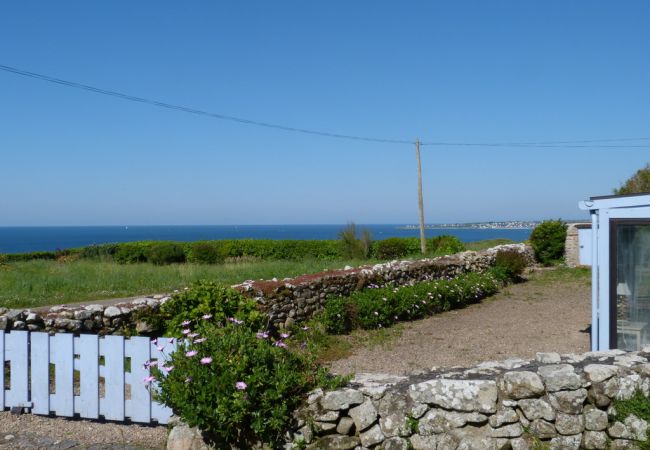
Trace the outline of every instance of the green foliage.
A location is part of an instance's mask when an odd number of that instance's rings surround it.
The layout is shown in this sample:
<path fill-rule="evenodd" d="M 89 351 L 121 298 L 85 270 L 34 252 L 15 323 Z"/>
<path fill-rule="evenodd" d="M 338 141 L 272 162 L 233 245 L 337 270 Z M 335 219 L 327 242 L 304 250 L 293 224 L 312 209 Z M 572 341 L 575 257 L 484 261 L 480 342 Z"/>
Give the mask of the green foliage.
<path fill-rule="evenodd" d="M 415 284 L 411 286 L 374 288 L 357 291 L 347 298 L 332 298 L 327 301 L 319 319 L 326 327 L 328 332 L 335 334 L 345 333 L 355 328 L 372 329 L 387 327 L 398 322 L 420 319 L 430 315 L 465 306 L 497 292 L 499 284 L 496 278 L 489 273 L 468 273 L 449 280 L 443 279 Z"/>
<path fill-rule="evenodd" d="M 366 229 L 362 230 L 361 237 L 358 237 L 357 229 L 355 223 L 349 223 L 348 226 L 339 233 L 339 237 L 341 248 L 341 253 L 345 258 L 360 259 L 365 259 L 369 257 L 371 246 L 372 244 L 370 232 Z"/>
<path fill-rule="evenodd" d="M 535 254 L 537 261 L 545 265 L 550 265 L 561 260 L 564 254 L 567 224 L 560 220 L 548 220 L 537 225 L 530 235 L 530 242 Z"/>
<path fill-rule="evenodd" d="M 146 250 L 146 261 L 157 265 L 162 265 L 185 262 L 186 257 L 182 246 L 172 242 L 154 242 Z"/>
<path fill-rule="evenodd" d="M 182 330 L 186 328 L 183 322 L 197 322 L 205 315 L 211 315 L 214 322 L 225 325 L 231 317 L 240 320 L 254 328 L 262 328 L 265 324 L 265 316 L 258 309 L 255 301 L 244 296 L 232 288 L 208 281 L 199 281 L 186 290 L 179 292 L 161 306 L 159 315 L 148 318 L 150 323 L 159 329 L 165 328 L 167 333 L 174 336 L 181 336 Z"/>
<path fill-rule="evenodd" d="M 259 440 L 273 446 L 280 441 L 293 412 L 299 405 L 307 392 L 320 385 L 334 385 L 325 371 L 316 365 L 312 356 L 305 352 L 294 352 L 286 349 L 283 340 L 276 341 L 247 327 L 230 324 L 223 327 L 210 323 L 198 324 L 195 332 L 199 334 L 186 348 L 182 347 L 172 355 L 167 367 L 174 367 L 166 376 L 161 375 L 166 369 L 154 368 L 154 373 L 159 382 L 158 397 L 187 423 L 204 431 L 213 441 L 217 449 L 235 445 L 239 448 L 247 448 L 250 443 Z M 199 344 L 196 339 L 206 339 Z"/>
<path fill-rule="evenodd" d="M 513 280 L 519 278 L 528 264 L 527 258 L 521 253 L 514 250 L 501 250 L 496 253 L 494 266 L 503 271 L 506 277 Z"/>
<path fill-rule="evenodd" d="M 494 239 L 484 240 L 473 242 L 464 243 L 466 250 L 477 251 L 485 250 L 496 246 L 515 243 L 515 241 L 508 239 L 503 238 Z"/>
<path fill-rule="evenodd" d="M 638 390 L 631 399 L 625 400 L 614 400 L 614 405 L 616 412 L 615 420 L 623 422 L 628 416 L 633 415 L 650 422 L 650 399 Z"/>
<path fill-rule="evenodd" d="M 133 242 L 129 243 L 125 243 L 117 244 L 117 248 L 113 256 L 116 262 L 123 264 L 128 264 L 146 262 L 147 258 L 146 255 L 148 248 L 148 243 L 144 242 Z"/>
<path fill-rule="evenodd" d="M 384 260 L 390 260 L 404 257 L 409 253 L 409 249 L 407 243 L 404 239 L 396 238 L 390 238 L 378 241 L 373 246 L 373 253 L 376 258 Z"/>
<path fill-rule="evenodd" d="M 650 192 L 650 162 L 644 168 L 640 169 L 631 177 L 622 184 L 618 189 L 614 189 L 614 193 L 617 195 L 621 195 L 639 193 L 645 193 Z"/>
<path fill-rule="evenodd" d="M 194 242 L 188 245 L 188 251 L 187 260 L 192 263 L 213 264 L 218 264 L 223 263 L 225 258 L 220 249 L 214 242 L 206 241 L 202 241 L 200 242 Z"/>
<path fill-rule="evenodd" d="M 460 252 L 465 251 L 465 245 L 457 237 L 448 235 L 442 235 L 430 239 L 428 243 L 427 242 L 428 251 L 435 254 L 454 254 Z"/>

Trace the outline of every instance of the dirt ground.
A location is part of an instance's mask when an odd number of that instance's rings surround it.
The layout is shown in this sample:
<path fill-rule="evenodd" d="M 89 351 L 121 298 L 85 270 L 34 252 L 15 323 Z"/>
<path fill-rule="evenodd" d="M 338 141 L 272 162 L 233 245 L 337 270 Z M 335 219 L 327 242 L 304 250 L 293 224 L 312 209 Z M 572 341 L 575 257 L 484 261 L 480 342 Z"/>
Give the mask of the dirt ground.
<path fill-rule="evenodd" d="M 479 304 L 398 326 L 381 332 L 360 333 L 344 338 L 355 345 L 355 351 L 349 356 L 329 364 L 333 372 L 343 374 L 357 372 L 378 372 L 399 374 L 430 369 L 434 366 L 466 366 L 488 360 L 501 360 L 513 357 L 532 358 L 538 351 L 568 353 L 588 352 L 590 313 L 590 280 L 588 270 L 541 270 L 530 275 L 527 282 L 510 286 Z M 60 419 L 28 415 L 16 416 L 0 411 L 0 448 L 95 449 L 164 449 L 167 431 L 165 426 L 150 427 Z"/>
<path fill-rule="evenodd" d="M 536 352 L 578 353 L 589 351 L 590 340 L 589 329 L 591 318 L 591 299 L 590 276 L 588 270 L 541 270 L 531 274 L 527 282 L 509 286 L 496 295 L 478 304 L 402 325 L 383 344 L 367 345 L 357 348 L 350 356 L 329 364 L 332 371 L 339 374 L 373 372 L 404 374 L 415 371 L 428 370 L 435 366 L 469 366 L 483 361 L 504 359 L 516 357 L 527 359 L 534 358 Z M 364 339 L 354 335 L 351 339 L 357 342 Z"/>

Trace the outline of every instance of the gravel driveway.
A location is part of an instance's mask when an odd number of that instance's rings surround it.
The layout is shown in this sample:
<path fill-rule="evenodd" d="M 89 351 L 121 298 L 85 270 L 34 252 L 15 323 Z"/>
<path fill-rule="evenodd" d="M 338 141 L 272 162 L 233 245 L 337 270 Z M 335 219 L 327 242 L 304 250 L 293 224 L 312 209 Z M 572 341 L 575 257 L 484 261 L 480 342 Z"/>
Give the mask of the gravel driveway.
<path fill-rule="evenodd" d="M 588 330 L 591 320 L 591 293 L 589 272 L 585 270 L 553 270 L 545 269 L 530 274 L 528 282 L 512 285 L 482 303 L 403 325 L 401 331 L 382 346 L 366 346 L 356 349 L 351 356 L 328 364 L 333 372 L 340 374 L 371 372 L 398 374 L 430 369 L 435 366 L 467 366 L 489 360 L 501 360 L 513 357 L 529 359 L 534 357 L 536 352 L 576 353 L 589 351 L 589 335 Z"/>

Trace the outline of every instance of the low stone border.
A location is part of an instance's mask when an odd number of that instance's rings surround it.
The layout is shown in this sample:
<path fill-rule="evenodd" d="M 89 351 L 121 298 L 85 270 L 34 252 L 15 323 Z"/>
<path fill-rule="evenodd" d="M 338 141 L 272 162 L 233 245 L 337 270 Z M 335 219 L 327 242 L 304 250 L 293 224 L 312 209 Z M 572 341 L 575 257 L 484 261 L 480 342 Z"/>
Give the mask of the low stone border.
<path fill-rule="evenodd" d="M 280 280 L 249 280 L 233 286 L 247 296 L 255 299 L 260 307 L 269 317 L 272 324 L 278 328 L 289 327 L 297 322 L 308 320 L 323 308 L 326 298 L 333 296 L 346 296 L 358 289 L 390 283 L 397 287 L 445 277 L 453 277 L 463 273 L 484 271 L 492 265 L 498 251 L 515 251 L 524 254 L 531 265 L 534 260 L 532 249 L 524 244 L 508 244 L 477 252 L 469 251 L 437 258 L 412 261 L 394 261 L 380 264 L 330 271 Z M 58 332 L 109 334 L 121 334 L 126 329 L 134 329 L 138 333 L 147 333 L 152 331 L 144 321 L 137 319 L 147 314 L 156 312 L 161 305 L 171 297 L 169 293 L 138 298 L 130 301 L 108 306 L 97 304 L 85 305 L 54 306 L 44 313 L 28 310 L 0 308 L 0 331 L 20 330 Z"/>

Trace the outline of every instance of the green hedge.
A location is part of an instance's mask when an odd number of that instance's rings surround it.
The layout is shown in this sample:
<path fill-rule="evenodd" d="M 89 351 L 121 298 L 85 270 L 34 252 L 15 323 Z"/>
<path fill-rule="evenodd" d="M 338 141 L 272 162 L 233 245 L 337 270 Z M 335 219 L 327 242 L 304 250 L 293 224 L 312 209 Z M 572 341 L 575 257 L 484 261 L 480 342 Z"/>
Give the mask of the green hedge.
<path fill-rule="evenodd" d="M 414 320 L 474 303 L 497 292 L 500 282 L 491 272 L 485 273 L 471 273 L 462 275 L 450 280 L 443 279 L 401 287 L 388 287 L 360 290 L 345 298 L 330 298 L 319 317 L 329 333 L 338 334 L 345 334 L 356 328 L 373 329 L 391 326 L 397 322 Z"/>
<path fill-rule="evenodd" d="M 220 240 L 189 242 L 163 241 L 143 241 L 94 245 L 69 250 L 0 255 L 1 259 L 6 262 L 25 261 L 36 259 L 57 259 L 65 255 L 85 259 L 108 259 L 124 264 L 147 262 L 158 264 L 164 264 L 188 262 L 214 264 L 222 263 L 226 258 L 251 257 L 263 260 L 298 260 L 311 259 L 328 260 L 345 259 L 345 250 L 340 240 L 281 240 L 259 239 L 239 239 L 235 240 Z M 391 259 L 409 256 L 418 256 L 420 252 L 420 238 L 390 238 L 372 242 L 370 257 L 378 259 Z M 465 249 L 464 245 L 458 238 L 451 236 L 441 236 L 427 239 L 427 256 L 433 256 L 456 253 Z"/>

